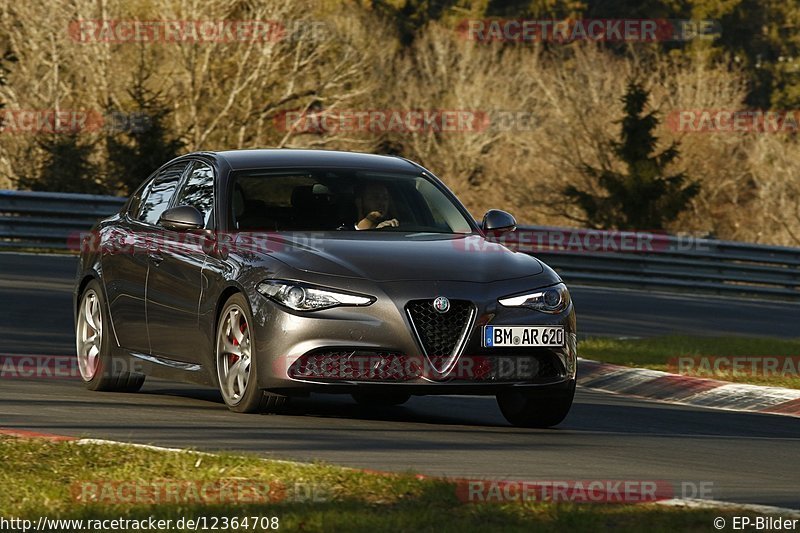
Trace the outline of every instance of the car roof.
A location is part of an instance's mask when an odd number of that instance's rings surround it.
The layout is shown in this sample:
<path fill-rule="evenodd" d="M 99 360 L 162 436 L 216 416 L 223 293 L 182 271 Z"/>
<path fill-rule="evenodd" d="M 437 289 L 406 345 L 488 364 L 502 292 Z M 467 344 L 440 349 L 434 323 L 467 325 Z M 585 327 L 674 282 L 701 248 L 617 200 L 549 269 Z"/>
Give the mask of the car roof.
<path fill-rule="evenodd" d="M 400 157 L 351 152 L 322 150 L 280 149 L 253 149 L 251 150 L 236 150 L 212 152 L 203 152 L 203 154 L 225 161 L 232 170 L 267 168 L 320 167 L 356 168 L 383 171 L 420 171 L 419 167 Z"/>

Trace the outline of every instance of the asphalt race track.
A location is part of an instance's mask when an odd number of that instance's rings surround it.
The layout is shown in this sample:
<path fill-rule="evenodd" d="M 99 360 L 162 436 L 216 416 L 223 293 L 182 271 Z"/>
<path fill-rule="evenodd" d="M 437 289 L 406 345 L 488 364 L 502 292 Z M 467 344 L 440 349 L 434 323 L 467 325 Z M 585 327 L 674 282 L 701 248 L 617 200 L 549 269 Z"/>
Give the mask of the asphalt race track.
<path fill-rule="evenodd" d="M 317 395 L 295 402 L 281 415 L 246 416 L 230 413 L 215 390 L 150 380 L 139 394 L 91 393 L 75 381 L 6 379 L 0 382 L 0 427 L 200 449 L 243 451 L 269 457 L 307 461 L 317 459 L 354 467 L 463 477 L 540 480 L 576 479 L 663 480 L 694 485 L 713 483 L 712 499 L 765 504 L 800 509 L 800 465 L 796 453 L 800 444 L 800 419 L 782 416 L 738 413 L 663 404 L 580 389 L 572 412 L 563 424 L 552 430 L 525 430 L 508 426 L 491 397 L 416 397 L 403 406 L 375 411 L 356 406 L 348 397 Z M 582 335 L 644 336 L 677 332 L 714 335 L 794 336 L 794 325 L 800 323 L 800 305 L 696 296 L 677 297 L 644 292 L 572 287 Z M 75 267 L 74 257 L 0 254 L 0 354 L 73 354 L 71 290 Z"/>

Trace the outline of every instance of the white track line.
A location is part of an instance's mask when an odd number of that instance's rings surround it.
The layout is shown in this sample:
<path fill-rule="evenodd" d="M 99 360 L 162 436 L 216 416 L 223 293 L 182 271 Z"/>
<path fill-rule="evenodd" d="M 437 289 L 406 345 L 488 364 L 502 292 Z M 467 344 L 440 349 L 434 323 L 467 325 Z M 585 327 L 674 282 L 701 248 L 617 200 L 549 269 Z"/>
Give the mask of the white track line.
<path fill-rule="evenodd" d="M 206 456 L 220 456 L 219 453 L 204 452 L 190 449 L 174 448 L 143 444 L 108 440 L 102 439 L 85 438 L 71 441 L 78 445 L 109 445 L 116 446 L 131 447 L 153 451 L 173 453 L 182 453 Z M 313 465 L 309 463 L 304 463 L 300 462 L 262 457 L 261 460 L 290 465 L 307 467 Z"/>

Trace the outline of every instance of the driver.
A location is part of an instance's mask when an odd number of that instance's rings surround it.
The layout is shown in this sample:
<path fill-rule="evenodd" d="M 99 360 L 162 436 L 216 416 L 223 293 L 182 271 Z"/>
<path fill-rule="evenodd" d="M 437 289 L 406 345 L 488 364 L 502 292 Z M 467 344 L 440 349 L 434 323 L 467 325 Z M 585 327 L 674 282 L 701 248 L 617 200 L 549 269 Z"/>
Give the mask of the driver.
<path fill-rule="evenodd" d="M 390 209 L 391 199 L 387 187 L 381 183 L 375 182 L 371 182 L 366 185 L 361 192 L 360 197 L 356 199 L 359 220 L 354 227 L 358 230 L 371 229 L 378 229 L 386 227 L 396 227 L 400 224 L 396 218 L 388 218 Z"/>

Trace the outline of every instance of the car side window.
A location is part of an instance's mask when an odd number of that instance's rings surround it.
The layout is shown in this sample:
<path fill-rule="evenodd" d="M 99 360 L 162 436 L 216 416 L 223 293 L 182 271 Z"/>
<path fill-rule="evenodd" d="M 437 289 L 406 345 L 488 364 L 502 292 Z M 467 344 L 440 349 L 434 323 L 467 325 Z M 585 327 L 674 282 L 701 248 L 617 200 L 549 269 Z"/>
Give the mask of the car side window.
<path fill-rule="evenodd" d="M 176 201 L 174 205 L 179 206 L 185 205 L 194 207 L 203 215 L 205 223 L 204 227 L 208 228 L 212 218 L 214 202 L 214 172 L 210 165 L 200 162 L 195 162 L 179 193 Z"/>
<path fill-rule="evenodd" d="M 136 218 L 140 210 L 142 199 L 147 192 L 154 178 L 152 175 L 141 185 L 138 188 L 130 198 L 127 204 L 126 214 L 131 218 Z"/>
<path fill-rule="evenodd" d="M 186 163 L 181 163 L 168 167 L 159 173 L 149 186 L 144 194 L 137 217 L 139 221 L 152 225 L 156 225 L 161 215 L 168 207 L 179 182 L 181 176 L 186 167 Z"/>

